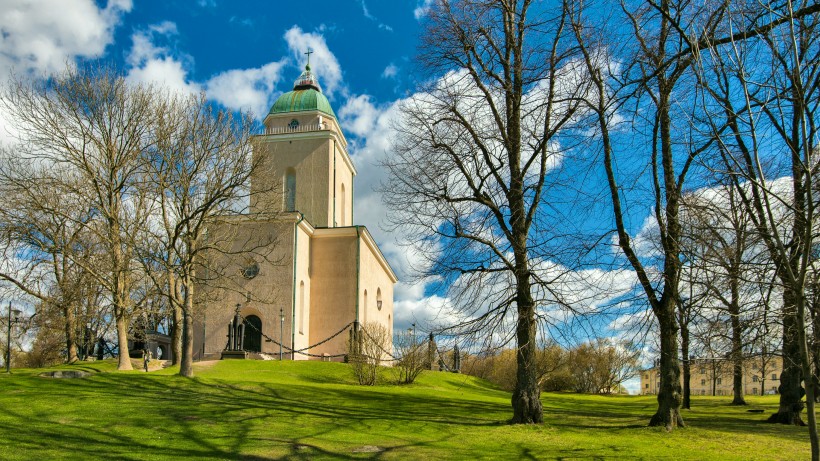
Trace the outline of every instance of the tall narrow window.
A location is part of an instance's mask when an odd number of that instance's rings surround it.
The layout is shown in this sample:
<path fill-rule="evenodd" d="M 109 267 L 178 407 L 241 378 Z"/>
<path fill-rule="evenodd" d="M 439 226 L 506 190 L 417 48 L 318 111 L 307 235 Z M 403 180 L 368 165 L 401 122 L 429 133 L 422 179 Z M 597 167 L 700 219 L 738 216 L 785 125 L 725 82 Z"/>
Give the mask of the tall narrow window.
<path fill-rule="evenodd" d="M 290 168 L 286 171 L 285 184 L 285 211 L 295 211 L 296 187 L 296 176 L 294 168 Z"/>
<path fill-rule="evenodd" d="M 376 305 L 379 311 L 382 309 L 382 294 L 380 288 L 377 288 L 376 301 Z"/>
<path fill-rule="evenodd" d="M 340 192 L 341 204 L 340 208 L 341 210 L 341 225 L 342 227 L 346 226 L 346 206 L 345 187 L 343 183 L 341 185 L 341 194 Z"/>
<path fill-rule="evenodd" d="M 305 309 L 305 285 L 303 280 L 300 284 L 299 293 L 300 304 L 299 307 L 299 333 L 303 334 L 304 327 Z"/>
<path fill-rule="evenodd" d="M 367 312 L 368 298 L 368 294 L 367 290 L 364 290 L 363 299 L 362 311 L 363 315 L 363 322 L 367 322 Z"/>

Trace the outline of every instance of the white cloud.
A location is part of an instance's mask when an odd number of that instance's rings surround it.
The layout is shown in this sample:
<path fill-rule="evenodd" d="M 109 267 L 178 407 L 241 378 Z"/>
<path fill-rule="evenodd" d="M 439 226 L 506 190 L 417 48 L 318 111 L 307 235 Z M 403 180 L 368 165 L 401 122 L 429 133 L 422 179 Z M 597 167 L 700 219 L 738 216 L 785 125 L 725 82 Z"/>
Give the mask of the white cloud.
<path fill-rule="evenodd" d="M 398 67 L 392 63 L 386 67 L 382 73 L 381 77 L 384 78 L 394 78 L 397 76 L 398 72 Z"/>
<path fill-rule="evenodd" d="M 0 0 L 0 82 L 8 78 L 12 70 L 23 78 L 32 74 L 51 74 L 62 71 L 67 65 L 72 65 L 77 57 L 90 58 L 103 56 L 108 45 L 112 43 L 114 30 L 119 24 L 123 14 L 131 10 L 131 0 L 109 0 L 105 7 L 99 7 L 94 0 L 77 0 L 67 6 L 65 0 Z M 0 144 L 10 145 L 15 142 L 15 134 L 11 128 L 7 114 L 0 113 Z"/>
<path fill-rule="evenodd" d="M 155 83 L 163 85 L 172 91 L 183 93 L 195 93 L 200 91 L 200 85 L 189 80 L 188 71 L 185 64 L 193 60 L 188 55 L 175 56 L 168 47 L 158 46 L 155 42 L 164 38 L 166 39 L 178 33 L 175 22 L 165 21 L 160 23 L 149 26 L 147 30 L 135 32 L 132 36 L 132 48 L 125 60 L 130 67 L 125 80 L 134 83 Z"/>
<path fill-rule="evenodd" d="M 120 22 L 121 16 L 132 9 L 131 0 L 110 0 L 104 8 L 99 8 L 94 0 L 75 0 L 68 6 L 64 0 L 42 0 L 38 1 L 18 0 L 3 0 L 0 4 L 0 69 L 5 75 L 13 67 L 19 72 L 29 72 L 33 71 L 51 73 L 62 70 L 66 65 L 78 57 L 98 57 L 103 55 L 107 46 L 112 42 L 114 29 Z"/>
<path fill-rule="evenodd" d="M 209 98 L 218 102 L 228 108 L 236 110 L 251 110 L 257 117 L 261 118 L 265 116 L 274 97 L 278 94 L 275 90 L 277 84 L 281 79 L 281 71 L 285 63 L 284 60 L 270 63 L 258 68 L 244 69 L 234 69 L 223 72 L 212 77 L 205 83 L 206 93 Z"/>
<path fill-rule="evenodd" d="M 418 3 L 416 8 L 414 10 L 414 17 L 418 20 L 427 15 L 433 4 L 435 0 L 423 0 Z"/>
<path fill-rule="evenodd" d="M 328 48 L 324 36 L 319 33 L 304 32 L 299 26 L 293 26 L 283 34 L 292 56 L 297 63 L 304 63 L 306 59 L 305 54 L 309 48 L 313 51 L 311 55 L 311 69 L 318 78 L 324 92 L 330 96 L 334 95 L 336 91 L 341 90 L 343 94 L 347 91 L 342 85 L 342 71 L 339 63 L 335 56 Z"/>

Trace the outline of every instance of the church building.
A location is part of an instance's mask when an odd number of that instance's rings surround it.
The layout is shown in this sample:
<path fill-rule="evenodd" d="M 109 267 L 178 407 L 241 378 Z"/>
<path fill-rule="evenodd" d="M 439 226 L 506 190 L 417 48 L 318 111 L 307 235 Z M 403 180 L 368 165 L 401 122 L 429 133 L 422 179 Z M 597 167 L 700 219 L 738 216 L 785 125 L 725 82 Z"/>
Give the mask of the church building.
<path fill-rule="evenodd" d="M 365 226 L 353 223 L 355 168 L 348 152 L 348 145 L 335 114 L 308 63 L 291 90 L 279 97 L 264 120 L 264 133 L 253 137 L 254 160 L 259 166 L 251 179 L 251 200 L 249 213 L 234 219 L 229 226 L 215 227 L 208 238 L 222 238 L 235 248 L 247 248 L 249 242 L 271 250 L 226 252 L 222 255 L 220 277 L 229 279 L 230 283 L 212 283 L 201 289 L 194 324 L 194 359 L 220 358 L 229 342 L 229 327 L 238 313 L 242 323 L 235 325 L 234 336 L 245 352 L 259 352 L 278 358 L 281 350 L 283 359 L 341 360 L 346 348 L 352 323 L 380 323 L 393 335 L 393 288 L 398 279 Z"/>

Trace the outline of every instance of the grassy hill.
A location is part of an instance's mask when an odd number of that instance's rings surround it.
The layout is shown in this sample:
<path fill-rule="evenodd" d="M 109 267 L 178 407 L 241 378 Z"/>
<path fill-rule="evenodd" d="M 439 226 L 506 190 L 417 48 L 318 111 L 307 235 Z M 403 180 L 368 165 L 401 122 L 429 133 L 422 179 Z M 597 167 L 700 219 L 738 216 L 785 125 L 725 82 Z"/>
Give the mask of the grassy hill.
<path fill-rule="evenodd" d="M 543 394 L 546 424 L 538 426 L 510 426 L 504 422 L 511 414 L 508 394 L 477 378 L 447 373 L 425 372 L 413 386 L 357 386 L 345 364 L 310 362 L 227 361 L 196 366 L 194 380 L 177 377 L 173 368 L 152 372 L 114 372 L 115 363 L 103 362 L 61 367 L 94 372 L 89 378 L 57 379 L 38 377 L 43 370 L 14 370 L 13 375 L 0 374 L 0 457 L 13 460 L 48 459 L 235 459 L 258 460 L 281 459 L 507 459 L 807 459 L 810 451 L 806 429 L 765 424 L 765 417 L 777 407 L 777 396 L 752 397 L 750 408 L 729 407 L 729 398 L 695 397 L 692 410 L 683 411 L 689 427 L 670 433 L 645 426 L 655 407 L 654 397 L 632 396 L 605 397 L 568 394 Z M 749 408 L 766 410 L 763 414 L 746 412 Z"/>

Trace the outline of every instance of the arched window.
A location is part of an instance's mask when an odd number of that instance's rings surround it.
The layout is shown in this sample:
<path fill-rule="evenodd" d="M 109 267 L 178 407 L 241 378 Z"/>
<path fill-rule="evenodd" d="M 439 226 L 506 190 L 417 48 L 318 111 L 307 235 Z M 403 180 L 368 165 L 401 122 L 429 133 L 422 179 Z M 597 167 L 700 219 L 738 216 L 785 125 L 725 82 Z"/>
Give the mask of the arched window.
<path fill-rule="evenodd" d="M 368 298 L 368 294 L 367 290 L 364 290 L 363 301 L 362 311 L 363 315 L 363 322 L 367 322 L 367 310 Z"/>
<path fill-rule="evenodd" d="M 295 211 L 296 189 L 296 176 L 294 168 L 288 168 L 286 172 L 285 179 L 285 211 Z"/>
<path fill-rule="evenodd" d="M 305 285 L 303 280 L 300 284 L 299 293 L 300 304 L 299 307 L 299 333 L 303 334 L 304 327 L 305 309 Z"/>
<path fill-rule="evenodd" d="M 341 225 L 342 227 L 346 226 L 346 208 L 345 191 L 345 187 L 343 183 L 341 185 L 341 195 L 340 193 L 341 199 Z"/>
<path fill-rule="evenodd" d="M 382 309 L 382 296 L 380 288 L 377 288 L 376 301 L 376 305 L 379 311 Z"/>

